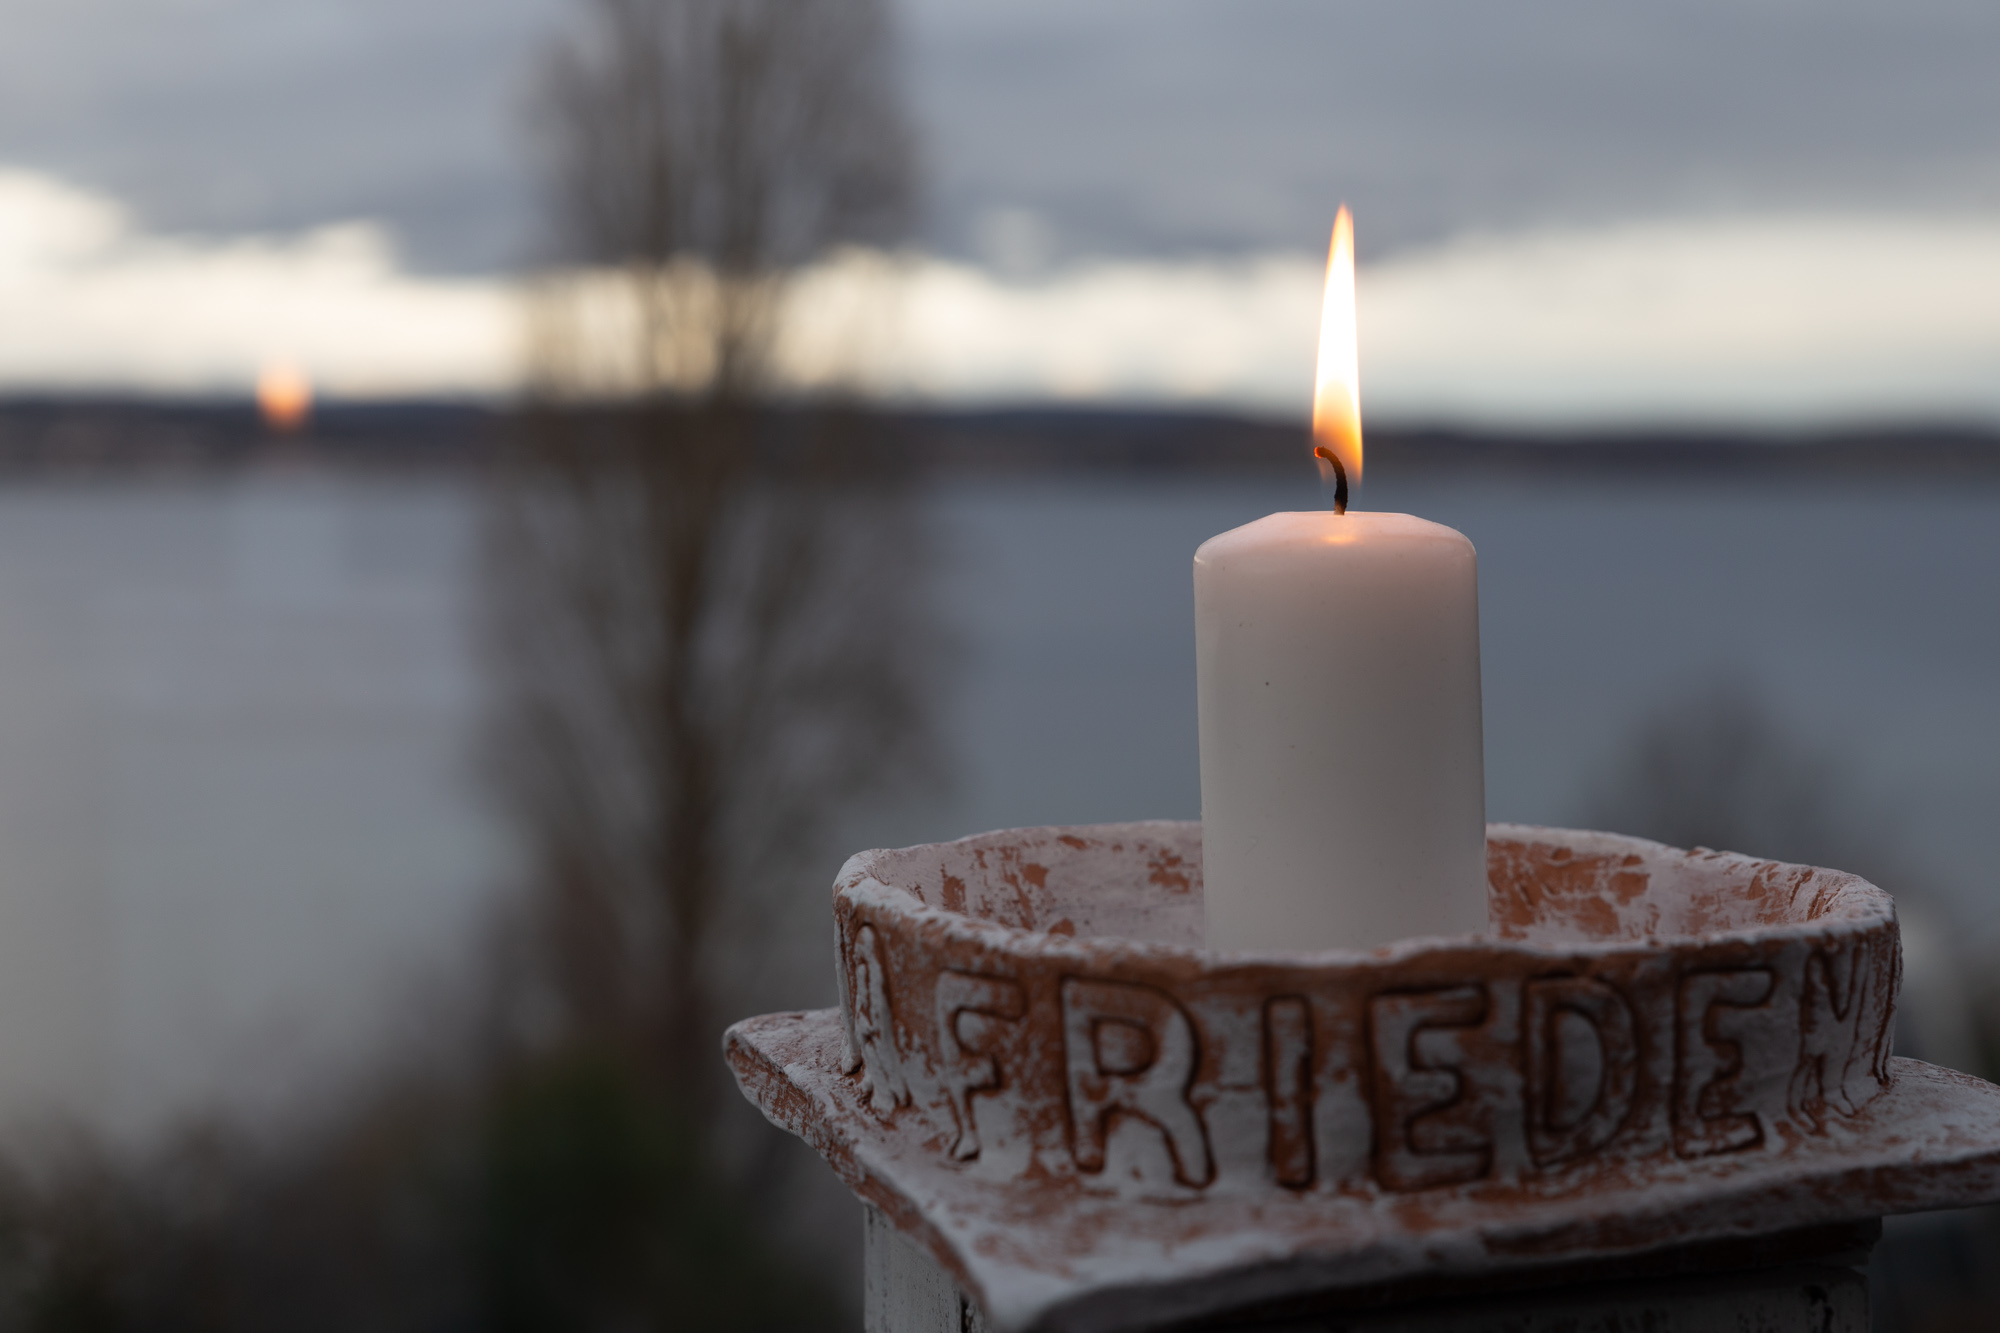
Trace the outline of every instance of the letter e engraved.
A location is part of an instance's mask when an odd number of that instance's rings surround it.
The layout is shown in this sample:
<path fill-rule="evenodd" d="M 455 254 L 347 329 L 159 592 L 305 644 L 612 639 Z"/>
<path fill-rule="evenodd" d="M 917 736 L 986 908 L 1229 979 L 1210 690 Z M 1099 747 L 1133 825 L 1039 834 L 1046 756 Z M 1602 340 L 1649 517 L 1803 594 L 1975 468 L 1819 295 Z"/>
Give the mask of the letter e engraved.
<path fill-rule="evenodd" d="M 885 1115 L 912 1100 L 900 1051 L 895 1038 L 885 970 L 881 961 L 879 939 L 873 926 L 863 924 L 855 933 L 851 969 L 851 994 L 854 1011 L 855 1040 L 860 1052 L 865 1090 L 870 1106 Z"/>
<path fill-rule="evenodd" d="M 1464 1101 L 1465 1079 L 1459 1068 L 1464 1062 L 1457 1031 L 1483 1024 L 1489 1008 L 1485 985 L 1471 985 L 1447 989 L 1377 995 L 1370 1004 L 1370 1032 L 1373 1060 L 1372 1096 L 1375 1118 L 1377 1176 L 1391 1190 L 1409 1191 L 1474 1181 L 1489 1173 L 1492 1155 L 1491 1139 L 1479 1127 L 1449 1114 Z"/>
<path fill-rule="evenodd" d="M 1766 967 L 1689 973 L 1681 978 L 1678 990 L 1673 1130 L 1675 1151 L 1682 1157 L 1699 1157 L 1758 1148 L 1764 1143 L 1764 1130 L 1758 1114 L 1738 1107 L 1738 1079 L 1743 1071 L 1742 1042 L 1759 1020 L 1753 1011 L 1770 1000 L 1775 990 L 1775 975 Z"/>
<path fill-rule="evenodd" d="M 996 1091 L 1005 1083 L 992 1053 L 984 1048 L 997 1023 L 1019 1020 L 1026 1010 L 1025 991 L 1016 980 L 944 970 L 938 976 L 935 1002 L 939 1039 L 945 1067 L 943 1071 L 958 1129 L 950 1154 L 961 1161 L 976 1158 L 981 1149 L 971 1102 L 974 1093 Z"/>
<path fill-rule="evenodd" d="M 1309 1187 L 1314 1177 L 1311 1062 L 1312 1034 L 1309 1004 L 1302 996 L 1281 996 L 1266 1001 L 1263 1016 L 1266 1090 L 1269 1108 L 1269 1155 L 1277 1183 L 1292 1188 Z"/>
<path fill-rule="evenodd" d="M 1526 984 L 1524 1033 L 1527 1045 L 1528 1138 L 1530 1153 L 1537 1165 L 1545 1167 L 1597 1152 L 1615 1136 L 1631 1112 L 1639 1064 L 1635 1025 L 1630 1005 L 1616 989 L 1603 982 L 1582 976 L 1533 979 Z"/>
<path fill-rule="evenodd" d="M 1877 1069 L 1876 1047 L 1882 1039 L 1889 1007 L 1884 987 L 1876 984 L 1873 970 L 1874 942 L 1864 937 L 1834 951 L 1814 951 L 1805 962 L 1801 1002 L 1801 1053 L 1789 1089 L 1789 1104 L 1794 1116 L 1816 1133 L 1824 1133 L 1828 1108 L 1843 1116 L 1854 1117 L 1887 1083 Z"/>
<path fill-rule="evenodd" d="M 1073 1152 L 1078 1169 L 1091 1174 L 1104 1170 L 1108 1137 L 1114 1116 L 1129 1116 L 1152 1125 L 1163 1134 L 1179 1182 L 1204 1187 L 1213 1175 L 1205 1125 L 1187 1097 L 1197 1065 L 1197 1045 L 1193 1025 L 1179 1003 L 1167 993 L 1149 985 L 1068 978 L 1061 983 L 1061 1003 Z"/>

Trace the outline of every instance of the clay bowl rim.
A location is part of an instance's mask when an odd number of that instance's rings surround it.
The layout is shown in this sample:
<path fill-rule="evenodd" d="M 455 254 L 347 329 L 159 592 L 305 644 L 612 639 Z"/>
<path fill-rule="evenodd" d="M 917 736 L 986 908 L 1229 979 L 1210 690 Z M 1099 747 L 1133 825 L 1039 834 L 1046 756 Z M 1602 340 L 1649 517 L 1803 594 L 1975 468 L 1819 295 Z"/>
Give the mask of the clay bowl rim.
<path fill-rule="evenodd" d="M 1027 826 L 986 831 L 943 842 L 865 850 L 848 858 L 834 884 L 834 898 L 856 908 L 867 904 L 900 918 L 920 932 L 1002 953 L 1099 962 L 1124 960 L 1177 961 L 1206 970 L 1265 966 L 1369 968 L 1442 954 L 1493 956 L 1528 954 L 1594 958 L 1656 953 L 1681 947 L 1745 944 L 1898 925 L 1893 896 L 1866 879 L 1850 872 L 1706 848 L 1684 849 L 1632 835 L 1511 823 L 1488 824 L 1487 843 L 1544 841 L 1584 849 L 1579 843 L 1620 844 L 1654 868 L 1667 856 L 1702 862 L 1719 870 L 1741 869 L 1741 884 L 1772 871 L 1822 877 L 1837 900 L 1823 915 L 1715 931 L 1606 938 L 1512 938 L 1478 934 L 1409 937 L 1369 949 L 1269 950 L 1224 951 L 1170 941 L 1106 935 L 1068 936 L 1011 925 L 925 902 L 915 891 L 876 874 L 884 859 L 973 844 L 1056 840 L 1068 836 L 1106 842 L 1145 839 L 1162 844 L 1170 830 L 1199 832 L 1200 821 L 1142 820 L 1080 825 Z"/>

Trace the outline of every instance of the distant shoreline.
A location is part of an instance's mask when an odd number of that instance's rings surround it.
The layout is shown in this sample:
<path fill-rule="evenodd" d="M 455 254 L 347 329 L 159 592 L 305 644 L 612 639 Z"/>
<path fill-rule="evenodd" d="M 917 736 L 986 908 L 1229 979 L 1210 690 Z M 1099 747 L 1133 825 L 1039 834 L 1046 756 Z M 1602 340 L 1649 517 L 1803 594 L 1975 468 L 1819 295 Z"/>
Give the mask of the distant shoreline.
<path fill-rule="evenodd" d="M 333 403 L 319 407 L 306 431 L 282 436 L 265 429 L 249 401 L 46 396 L 0 399 L 0 477 L 198 472 L 273 465 L 360 471 L 419 472 L 476 470 L 493 460 L 519 414 L 515 409 L 454 402 Z M 1403 474 L 1730 474 L 2000 478 L 2000 427 L 1913 421 L 1808 431 L 1723 427 L 1541 432 L 1395 424 L 1373 426 L 1368 433 L 1369 462 Z M 883 410 L 878 415 L 919 469 L 948 475 L 1203 474 L 1304 472 L 1309 455 L 1304 424 L 1205 411 L 1024 406 L 969 410 Z"/>

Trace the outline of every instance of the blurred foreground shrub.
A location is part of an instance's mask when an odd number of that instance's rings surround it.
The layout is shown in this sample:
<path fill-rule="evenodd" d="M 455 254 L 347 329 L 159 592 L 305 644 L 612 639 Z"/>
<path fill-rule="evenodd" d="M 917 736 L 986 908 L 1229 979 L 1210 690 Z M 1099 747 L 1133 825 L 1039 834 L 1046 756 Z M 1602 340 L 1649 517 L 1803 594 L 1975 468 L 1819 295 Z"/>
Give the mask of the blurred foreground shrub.
<path fill-rule="evenodd" d="M 123 1157 L 74 1132 L 46 1136 L 0 1169 L 0 1330 L 57 1333 L 127 1330 L 486 1330 L 514 1333 L 688 1329 L 787 1332 L 840 1326 L 843 1312 L 811 1272 L 775 1249 L 708 1161 L 682 1110 L 630 1062 L 604 1052 L 568 1050 L 520 1064 L 481 1092 L 407 1086 L 376 1099 L 309 1143 L 273 1152 L 213 1129 L 188 1135 L 166 1152 Z"/>
<path fill-rule="evenodd" d="M 702 1136 L 679 1108 L 650 1088 L 630 1065 L 604 1054 L 579 1051 L 523 1071 L 503 1089 L 488 1112 L 483 1147 L 477 1266 L 487 1327 L 508 1332 L 671 1327 L 722 1330 L 817 1329 L 834 1322 L 828 1296 L 764 1247 L 753 1216 L 705 1170 Z"/>

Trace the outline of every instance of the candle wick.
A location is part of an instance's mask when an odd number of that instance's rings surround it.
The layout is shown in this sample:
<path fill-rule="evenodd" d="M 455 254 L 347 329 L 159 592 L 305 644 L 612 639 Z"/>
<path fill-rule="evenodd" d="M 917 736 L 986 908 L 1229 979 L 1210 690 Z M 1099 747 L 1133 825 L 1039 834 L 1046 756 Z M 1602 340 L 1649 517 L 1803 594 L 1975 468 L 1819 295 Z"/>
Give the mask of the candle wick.
<path fill-rule="evenodd" d="M 1326 446 L 1315 446 L 1314 455 L 1330 467 L 1334 481 L 1333 502 L 1333 512 L 1338 515 L 1344 515 L 1347 509 L 1348 499 L 1348 480 L 1344 467 L 1336 454 Z M 1324 483 L 1325 473 L 1322 477 Z"/>

